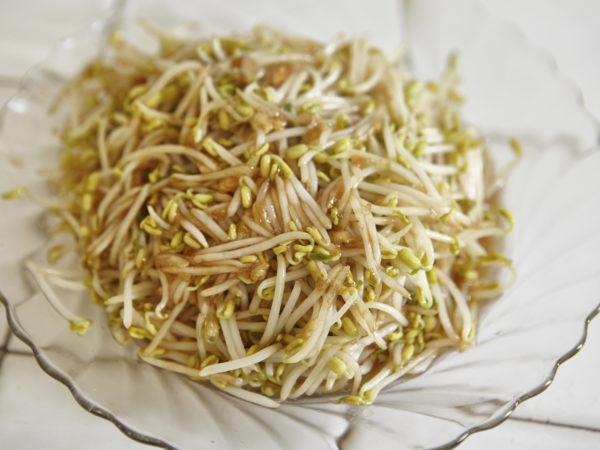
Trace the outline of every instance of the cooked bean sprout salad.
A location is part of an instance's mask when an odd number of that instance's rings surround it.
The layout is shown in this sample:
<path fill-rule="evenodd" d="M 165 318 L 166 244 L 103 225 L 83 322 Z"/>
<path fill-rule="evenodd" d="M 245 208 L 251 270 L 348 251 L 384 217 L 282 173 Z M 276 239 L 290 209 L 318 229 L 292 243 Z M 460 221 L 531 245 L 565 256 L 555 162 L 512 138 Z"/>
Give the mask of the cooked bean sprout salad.
<path fill-rule="evenodd" d="M 139 357 L 149 364 L 214 384 L 219 389 L 262 406 L 277 407 L 279 401 L 329 392 L 348 404 L 370 404 L 382 389 L 405 375 L 416 373 L 445 349 L 465 349 L 473 343 L 480 302 L 499 296 L 507 286 L 498 282 L 498 268 L 511 268 L 509 260 L 498 251 L 499 239 L 512 228 L 512 217 L 497 201 L 504 172 L 495 173 L 481 137 L 461 119 L 456 57 L 452 57 L 438 82 L 416 80 L 398 58 L 393 60 L 363 39 L 338 38 L 324 44 L 262 26 L 248 33 L 200 40 L 179 39 L 158 32 L 159 52 L 145 53 L 115 33 L 107 56 L 90 64 L 62 93 L 59 104 L 69 112 L 61 135 L 64 143 L 59 168 L 48 173 L 57 194 L 52 200 L 30 193 L 61 221 L 53 234 L 72 234 L 73 242 L 52 247 L 47 254 L 51 264 L 70 251 L 80 255 L 84 273 L 26 262 L 43 293 L 76 332 L 83 334 L 92 323 L 70 311 L 55 290 L 88 288 L 94 301 L 105 309 L 112 333 L 120 343 L 139 342 Z M 8 199 L 27 191 L 21 188 L 5 194 Z M 517 154 L 521 146 L 514 140 L 511 145 Z"/>

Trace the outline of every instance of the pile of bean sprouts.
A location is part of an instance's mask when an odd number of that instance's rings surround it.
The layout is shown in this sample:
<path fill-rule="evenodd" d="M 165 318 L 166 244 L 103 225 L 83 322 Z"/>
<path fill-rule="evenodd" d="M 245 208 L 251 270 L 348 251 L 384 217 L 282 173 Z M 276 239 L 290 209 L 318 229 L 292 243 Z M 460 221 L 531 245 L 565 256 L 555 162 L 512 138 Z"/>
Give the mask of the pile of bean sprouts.
<path fill-rule="evenodd" d="M 27 266 L 52 305 L 83 335 L 91 323 L 67 309 L 56 289 L 89 288 L 93 300 L 105 309 L 113 335 L 122 343 L 134 340 L 140 344 L 139 357 L 149 364 L 213 384 L 223 391 L 263 406 L 276 407 L 282 401 L 309 395 L 337 394 L 342 402 L 369 405 L 383 388 L 424 366 L 446 348 L 465 349 L 474 342 L 478 304 L 501 294 L 506 287 L 497 282 L 497 269 L 511 264 L 497 249 L 497 240 L 513 226 L 510 213 L 496 205 L 502 176 L 494 173 L 481 138 L 461 121 L 456 58 L 451 58 L 438 83 L 416 80 L 398 58 L 393 60 L 363 39 L 336 38 L 326 45 L 261 26 L 248 33 L 200 40 L 179 39 L 157 32 L 160 51 L 147 54 L 114 34 L 108 55 L 92 63 L 65 89 L 60 102 L 70 110 L 62 134 L 64 145 L 59 168 L 48 175 L 59 195 L 48 204 L 61 223 L 53 232 L 72 234 L 74 243 L 51 247 L 47 258 L 53 263 L 69 252 L 80 253 L 85 274 L 39 266 L 28 260 Z M 22 189 L 4 195 L 15 198 Z"/>

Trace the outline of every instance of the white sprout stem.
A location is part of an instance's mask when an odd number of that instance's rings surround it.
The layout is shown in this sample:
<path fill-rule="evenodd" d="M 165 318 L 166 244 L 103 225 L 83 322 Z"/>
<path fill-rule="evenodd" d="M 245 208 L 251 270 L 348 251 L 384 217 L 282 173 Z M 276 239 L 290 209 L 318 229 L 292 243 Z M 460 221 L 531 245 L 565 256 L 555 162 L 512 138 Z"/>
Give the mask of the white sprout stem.
<path fill-rule="evenodd" d="M 450 277 L 440 270 L 437 275 L 450 292 L 459 310 L 462 317 L 462 338 L 465 339 L 470 334 L 472 326 L 473 327 L 471 314 L 466 299 L 461 291 L 457 287 Z"/>
<path fill-rule="evenodd" d="M 71 312 L 60 300 L 38 267 L 30 260 L 25 260 L 25 266 L 32 276 L 46 298 L 58 314 L 60 315 L 70 322 L 76 324 L 83 322 L 87 320 Z"/>
<path fill-rule="evenodd" d="M 217 254 L 197 254 L 193 257 L 195 262 L 203 262 L 216 261 L 231 258 L 238 258 L 242 256 L 256 253 L 264 251 L 274 247 L 283 242 L 297 240 L 312 240 L 312 237 L 307 232 L 290 232 L 281 234 L 272 238 L 263 240 L 261 243 L 249 246 L 243 249 L 220 252 Z"/>
<path fill-rule="evenodd" d="M 146 346 L 142 352 L 142 355 L 151 355 L 156 349 L 159 345 L 162 340 L 170 330 L 175 332 L 176 328 L 175 326 L 175 321 L 177 317 L 181 312 L 188 302 L 182 301 L 174 307 L 169 316 L 162 324 L 158 331 L 150 343 Z M 195 336 L 195 331 L 193 328 L 191 331 L 191 336 L 189 336 L 189 332 L 187 337 L 193 337 Z M 181 327 L 179 327 L 179 331 L 181 332 Z"/>
<path fill-rule="evenodd" d="M 116 232 L 111 248 L 109 258 L 112 264 L 115 264 L 118 252 L 120 250 L 122 241 L 129 230 L 129 227 L 141 208 L 149 192 L 149 185 L 144 185 L 132 205 Z"/>
<path fill-rule="evenodd" d="M 274 297 L 271 303 L 271 308 L 269 313 L 265 330 L 258 345 L 263 345 L 271 340 L 274 334 L 280 314 L 281 306 L 283 299 L 283 294 L 285 286 L 285 281 L 286 267 L 285 260 L 283 255 L 277 255 L 277 271 L 275 285 Z"/>
<path fill-rule="evenodd" d="M 379 302 L 371 302 L 366 304 L 368 309 L 375 309 L 383 312 L 390 316 L 402 326 L 407 326 L 409 323 L 407 319 L 395 308 L 389 305 Z"/>
<path fill-rule="evenodd" d="M 281 405 L 279 403 L 264 395 L 259 394 L 248 390 L 230 386 L 224 386 L 217 384 L 217 388 L 236 397 L 261 406 L 269 408 L 277 408 Z"/>
<path fill-rule="evenodd" d="M 222 241 L 228 241 L 229 237 L 215 221 L 206 213 L 199 209 L 195 208 L 191 210 L 191 214 L 195 216 L 206 228 L 209 233 L 214 237 Z"/>
<path fill-rule="evenodd" d="M 123 324 L 126 329 L 130 327 L 132 323 L 133 311 L 133 293 L 132 288 L 134 279 L 137 274 L 137 271 L 131 271 L 126 277 L 123 284 L 123 317 Z"/>
<path fill-rule="evenodd" d="M 200 376 L 207 376 L 219 373 L 227 372 L 246 367 L 262 362 L 274 354 L 283 347 L 279 344 L 273 344 L 247 356 L 222 363 L 209 365 L 200 371 Z"/>

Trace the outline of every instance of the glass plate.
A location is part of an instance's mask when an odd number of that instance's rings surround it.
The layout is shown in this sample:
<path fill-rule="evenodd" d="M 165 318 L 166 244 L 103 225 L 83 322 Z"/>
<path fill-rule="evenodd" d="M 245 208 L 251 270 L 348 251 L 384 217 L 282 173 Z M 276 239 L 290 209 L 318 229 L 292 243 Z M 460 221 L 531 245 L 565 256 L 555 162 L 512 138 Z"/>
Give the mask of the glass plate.
<path fill-rule="evenodd" d="M 184 22 L 201 21 L 202 26 L 185 27 L 204 33 L 248 26 L 258 22 L 283 23 L 293 31 L 328 39 L 338 28 L 353 34 L 369 33 L 375 42 L 390 49 L 403 37 L 408 40 L 411 62 L 419 77 L 436 77 L 451 50 L 461 51 L 467 118 L 484 132 L 493 155 L 504 153 L 508 135 L 522 139 L 526 154 L 506 185 L 504 202 L 518 220 L 514 231 L 506 243 L 506 252 L 514 260 L 519 279 L 509 292 L 482 312 L 476 348 L 464 353 L 452 352 L 437 359 L 423 375 L 406 380 L 383 392 L 372 407 L 336 406 L 326 399 L 310 399 L 284 403 L 280 409 L 270 410 L 229 397 L 206 386 L 138 362 L 135 346 L 120 347 L 110 336 L 101 310 L 88 301 L 85 294 L 64 297 L 73 310 L 95 322 L 83 338 L 72 332 L 25 275 L 22 262 L 26 258 L 41 259 L 46 243 L 46 218 L 37 207 L 26 201 L 2 202 L 3 219 L 0 224 L 0 299 L 5 304 L 12 331 L 32 348 L 39 363 L 48 374 L 65 384 L 84 408 L 111 421 L 133 439 L 166 447 L 189 448 L 343 448 L 347 449 L 452 447 L 472 433 L 500 424 L 520 402 L 546 389 L 559 365 L 582 346 L 588 322 L 598 310 L 600 275 L 596 255 L 600 253 L 600 216 L 595 195 L 600 189 L 600 152 L 594 149 L 598 133 L 593 119 L 584 111 L 577 89 L 559 74 L 549 58 L 526 42 L 514 27 L 489 15 L 475 0 L 420 0 L 400 4 L 388 1 L 366 10 L 358 0 L 343 3 L 308 0 L 287 3 L 284 11 L 276 1 L 230 2 L 217 5 L 197 1 L 136 0 L 117 3 L 83 31 L 58 43 L 46 61 L 27 74 L 17 95 L 3 109 L 0 126 L 0 193 L 23 184 L 42 192 L 47 188 L 37 169 L 55 165 L 59 144 L 52 132 L 56 122 L 46 112 L 58 90 L 90 59 L 102 53 L 107 36 L 116 26 L 143 45 L 144 41 L 135 20 L 141 17 L 168 28 Z"/>

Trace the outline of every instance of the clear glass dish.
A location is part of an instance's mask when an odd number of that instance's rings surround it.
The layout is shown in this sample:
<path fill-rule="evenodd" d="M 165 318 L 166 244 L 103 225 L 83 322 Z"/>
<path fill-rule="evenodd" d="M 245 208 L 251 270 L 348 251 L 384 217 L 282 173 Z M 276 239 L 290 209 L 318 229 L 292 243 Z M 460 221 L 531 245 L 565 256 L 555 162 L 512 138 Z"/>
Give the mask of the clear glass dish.
<path fill-rule="evenodd" d="M 473 432 L 499 425 L 519 403 L 547 388 L 559 364 L 577 352 L 585 338 L 587 323 L 598 310 L 600 278 L 596 257 L 600 252 L 600 220 L 595 193 L 600 190 L 600 152 L 594 148 L 597 142 L 597 126 L 584 109 L 576 88 L 559 74 L 549 58 L 526 42 L 515 28 L 490 16 L 475 0 L 427 0 L 378 3 L 366 10 L 359 1 L 346 2 L 342 10 L 337 2 L 312 1 L 290 2 L 284 11 L 276 1 L 234 2 L 216 5 L 196 1 L 136 0 L 126 2 L 116 1 L 112 8 L 79 33 L 58 43 L 46 61 L 27 74 L 17 95 L 3 109 L 0 125 L 0 193 L 23 184 L 43 192 L 47 188 L 37 169 L 55 165 L 59 144 L 52 132 L 56 121 L 46 113 L 59 89 L 91 58 L 102 53 L 107 35 L 116 27 L 143 43 L 136 21 L 141 16 L 167 28 L 192 20 L 201 20 L 200 32 L 246 27 L 258 22 L 287 23 L 292 30 L 325 39 L 339 28 L 353 34 L 369 33 L 377 44 L 392 49 L 402 38 L 408 41 L 410 61 L 419 77 L 437 76 L 448 54 L 457 48 L 461 52 L 467 118 L 483 131 L 493 154 L 501 154 L 509 135 L 523 140 L 525 156 L 510 178 L 502 199 L 517 218 L 516 228 L 506 243 L 506 253 L 514 260 L 519 280 L 508 293 L 482 311 L 476 348 L 463 353 L 453 352 L 439 357 L 423 375 L 406 380 L 383 392 L 372 407 L 336 405 L 325 399 L 307 399 L 285 403 L 277 410 L 270 410 L 229 397 L 206 386 L 138 362 L 135 346 L 121 347 L 111 338 L 101 309 L 85 299 L 85 293 L 64 299 L 76 311 L 95 323 L 83 338 L 72 332 L 24 274 L 23 259 L 40 257 L 46 244 L 45 219 L 38 208 L 27 201 L 3 202 L 0 226 L 0 299 L 6 306 L 12 331 L 32 348 L 42 369 L 67 386 L 84 409 L 111 421 L 134 440 L 166 447 L 187 448 L 340 448 L 422 448 L 455 446 Z"/>

